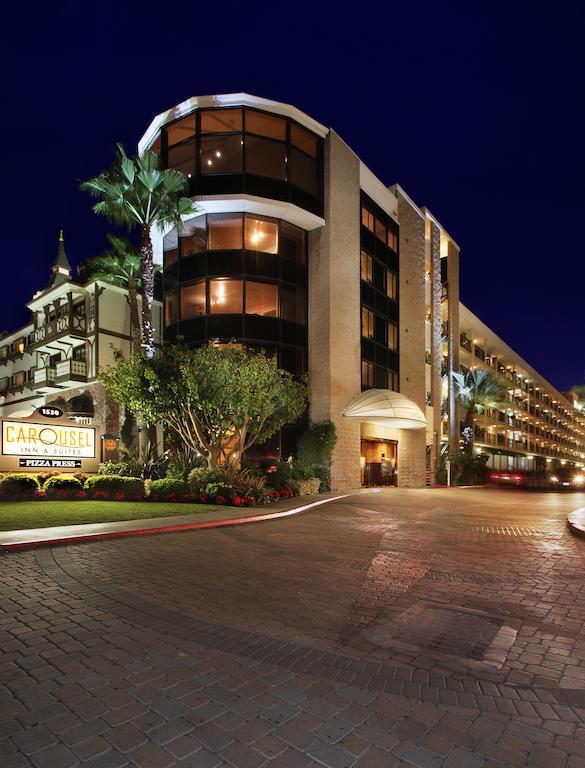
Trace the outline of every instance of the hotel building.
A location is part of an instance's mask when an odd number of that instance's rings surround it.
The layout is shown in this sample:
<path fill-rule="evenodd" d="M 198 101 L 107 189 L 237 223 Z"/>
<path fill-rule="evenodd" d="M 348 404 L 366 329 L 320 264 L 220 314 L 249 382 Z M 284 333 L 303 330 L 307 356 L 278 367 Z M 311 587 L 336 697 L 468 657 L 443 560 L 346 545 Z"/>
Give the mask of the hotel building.
<path fill-rule="evenodd" d="M 241 93 L 191 98 L 155 117 L 139 144 L 139 152 L 150 149 L 159 155 L 163 166 L 183 171 L 198 209 L 179 231 L 153 232 L 156 260 L 163 265 L 164 306 L 157 306 L 163 338 L 195 345 L 211 340 L 261 348 L 277 356 L 280 366 L 298 375 L 308 374 L 311 421 L 332 420 L 339 436 L 332 463 L 333 489 L 355 488 L 364 483 L 421 487 L 435 482 L 442 449 L 459 450 L 461 438 L 461 418 L 449 372 L 486 365 L 509 382 L 509 404 L 475 419 L 476 448 L 489 453 L 493 468 L 536 469 L 555 459 L 576 464 L 585 463 L 585 419 L 577 404 L 560 394 L 459 301 L 459 246 L 428 209 L 417 205 L 398 184 L 387 188 L 334 131 L 289 105 Z M 99 284 L 73 287 L 66 273 L 55 288 L 50 287 L 28 303 L 34 318 L 32 325 L 0 343 L 11 366 L 0 411 L 3 417 L 34 402 L 55 397 L 55 392 L 64 397 L 80 383 L 71 379 L 77 346 L 85 346 L 84 391 L 88 391 L 101 367 L 111 361 L 112 342 L 124 351 L 130 348 L 129 316 L 124 291 Z M 54 327 L 54 290 L 66 303 L 68 323 L 74 323 L 74 301 L 83 302 L 85 327 L 81 338 L 68 331 L 64 343 L 49 345 L 35 336 L 39 328 Z M 299 426 L 284 429 L 265 449 L 284 458 L 293 452 Z M 25 380 L 15 385 L 15 373 Z"/>

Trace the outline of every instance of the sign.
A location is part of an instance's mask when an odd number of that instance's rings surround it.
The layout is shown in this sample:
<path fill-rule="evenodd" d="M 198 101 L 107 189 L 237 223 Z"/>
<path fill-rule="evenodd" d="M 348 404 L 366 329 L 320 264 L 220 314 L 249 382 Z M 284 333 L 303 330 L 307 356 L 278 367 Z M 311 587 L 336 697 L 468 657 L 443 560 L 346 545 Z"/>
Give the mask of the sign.
<path fill-rule="evenodd" d="M 2 455 L 7 456 L 16 456 L 26 458 L 49 459 L 78 459 L 95 457 L 95 428 L 74 426 L 68 424 L 58 425 L 52 425 L 30 422 L 2 421 Z"/>
<path fill-rule="evenodd" d="M 44 417 L 53 418 L 59 418 L 63 416 L 63 411 L 59 408 L 55 406 L 45 405 L 47 406 L 41 406 L 37 409 L 39 414 Z"/>
<path fill-rule="evenodd" d="M 54 468 L 65 469 L 82 468 L 81 460 L 73 459 L 43 459 L 21 458 L 18 465 L 22 468 L 36 469 L 41 468 Z"/>

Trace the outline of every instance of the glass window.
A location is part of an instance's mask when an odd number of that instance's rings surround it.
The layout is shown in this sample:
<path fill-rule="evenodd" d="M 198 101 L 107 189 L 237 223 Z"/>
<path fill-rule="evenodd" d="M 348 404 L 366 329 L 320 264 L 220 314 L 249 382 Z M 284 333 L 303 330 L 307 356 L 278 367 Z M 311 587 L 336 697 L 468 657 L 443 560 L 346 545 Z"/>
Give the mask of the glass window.
<path fill-rule="evenodd" d="M 242 214 L 210 214 L 208 217 L 208 246 L 209 250 L 229 250 L 242 248 L 243 226 L 243 219 Z"/>
<path fill-rule="evenodd" d="M 362 224 L 370 230 L 374 232 L 374 216 L 366 207 L 362 206 Z"/>
<path fill-rule="evenodd" d="M 362 387 L 367 388 L 374 386 L 374 366 L 371 362 L 367 361 L 362 361 L 361 367 L 362 369 L 361 374 L 362 372 Z"/>
<path fill-rule="evenodd" d="M 365 307 L 362 307 L 361 311 L 362 321 L 362 336 L 368 338 L 373 338 L 374 332 L 374 315 L 372 311 Z"/>
<path fill-rule="evenodd" d="M 291 123 L 291 143 L 298 148 L 315 158 L 317 157 L 318 138 L 313 135 L 304 129 L 294 123 Z"/>
<path fill-rule="evenodd" d="M 259 251 L 274 254 L 278 254 L 278 224 L 277 222 L 256 217 L 250 215 L 246 215 L 245 220 L 245 249 Z"/>
<path fill-rule="evenodd" d="M 204 215 L 195 218 L 186 224 L 180 239 L 181 245 L 181 256 L 184 257 L 194 253 L 198 253 L 206 250 L 207 246 L 206 216 Z"/>
<path fill-rule="evenodd" d="M 396 299 L 397 279 L 396 273 L 388 269 L 386 271 L 386 293 L 389 298 Z"/>
<path fill-rule="evenodd" d="M 194 137 L 195 131 L 195 115 L 192 114 L 166 127 L 168 147 Z"/>
<path fill-rule="evenodd" d="M 388 324 L 387 336 L 389 349 L 393 350 L 397 350 L 398 338 L 398 328 L 396 324 L 389 321 Z"/>
<path fill-rule="evenodd" d="M 313 159 L 308 157 L 292 147 L 291 152 L 292 165 L 291 170 L 291 182 L 313 196 L 318 196 L 320 192 L 319 170 L 317 162 Z"/>
<path fill-rule="evenodd" d="M 273 284 L 246 281 L 246 313 L 271 317 L 278 317 L 278 287 Z"/>
<path fill-rule="evenodd" d="M 300 228 L 286 222 L 281 222 L 280 229 L 280 255 L 299 263 L 304 264 L 306 259 L 306 232 Z"/>
<path fill-rule="evenodd" d="M 201 150 L 200 154 L 202 174 L 229 173 L 242 173 L 242 140 L 240 135 L 234 135 L 232 136 L 203 136 L 201 139 Z"/>
<path fill-rule="evenodd" d="M 24 386 L 26 379 L 24 370 L 13 375 L 12 380 L 13 378 L 13 385 L 16 386 Z"/>
<path fill-rule="evenodd" d="M 385 225 L 380 219 L 376 218 L 375 221 L 375 235 L 384 242 L 386 242 L 386 238 L 387 230 Z"/>
<path fill-rule="evenodd" d="M 246 131 L 282 141 L 286 141 L 286 121 L 282 118 L 265 113 L 251 110 L 246 110 Z"/>
<path fill-rule="evenodd" d="M 167 268 L 176 262 L 178 257 L 178 249 L 172 249 L 164 252 L 164 267 Z"/>
<path fill-rule="evenodd" d="M 206 310 L 205 280 L 188 285 L 182 286 L 180 290 L 180 299 L 181 303 L 180 310 L 182 320 L 204 315 Z"/>
<path fill-rule="evenodd" d="M 176 292 L 169 294 L 165 297 L 165 325 L 168 326 L 173 324 L 177 322 L 178 318 L 178 309 L 177 294 Z"/>
<path fill-rule="evenodd" d="M 281 317 L 286 320 L 301 324 L 306 324 L 306 316 L 305 293 L 299 289 L 293 289 L 281 287 L 280 299 L 281 303 L 280 310 Z"/>
<path fill-rule="evenodd" d="M 389 370 L 388 375 L 388 388 L 394 391 L 399 391 L 399 378 L 398 373 Z"/>
<path fill-rule="evenodd" d="M 388 227 L 387 236 L 387 245 L 396 252 L 398 249 L 398 235 L 389 228 Z"/>
<path fill-rule="evenodd" d="M 201 111 L 201 133 L 241 132 L 243 127 L 242 114 L 242 109 L 220 109 L 216 110 L 209 110 Z"/>
<path fill-rule="evenodd" d="M 180 171 L 190 178 L 195 171 L 195 142 L 187 142 L 187 143 L 175 146 L 168 149 L 168 167 Z"/>
<path fill-rule="evenodd" d="M 287 175 L 286 149 L 286 145 L 282 143 L 270 140 L 247 135 L 245 140 L 246 156 L 246 172 L 262 176 L 285 180 Z"/>
<path fill-rule="evenodd" d="M 243 313 L 243 281 L 230 279 L 221 278 L 209 280 L 210 288 L 209 298 L 210 300 L 210 306 L 209 308 L 211 313 Z"/>
<path fill-rule="evenodd" d="M 360 274 L 361 280 L 368 282 L 372 282 L 372 278 L 373 260 L 371 255 L 362 250 L 361 253 L 361 257 Z"/>

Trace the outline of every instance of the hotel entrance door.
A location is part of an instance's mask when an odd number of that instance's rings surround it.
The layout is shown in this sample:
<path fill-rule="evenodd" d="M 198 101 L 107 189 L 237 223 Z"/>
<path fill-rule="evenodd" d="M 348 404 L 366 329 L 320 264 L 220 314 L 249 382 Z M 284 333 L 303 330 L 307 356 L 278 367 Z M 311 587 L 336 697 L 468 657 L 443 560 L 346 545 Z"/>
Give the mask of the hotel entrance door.
<path fill-rule="evenodd" d="M 361 472 L 361 485 L 366 486 L 396 486 L 397 456 L 397 442 L 386 440 L 363 440 L 361 442 L 361 454 L 360 458 Z"/>

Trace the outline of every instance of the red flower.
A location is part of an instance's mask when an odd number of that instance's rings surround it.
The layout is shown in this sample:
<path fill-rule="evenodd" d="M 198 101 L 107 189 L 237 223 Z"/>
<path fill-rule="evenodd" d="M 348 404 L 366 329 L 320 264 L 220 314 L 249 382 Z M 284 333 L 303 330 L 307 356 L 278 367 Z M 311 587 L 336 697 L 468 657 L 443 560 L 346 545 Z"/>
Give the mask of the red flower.
<path fill-rule="evenodd" d="M 278 469 L 279 468 L 275 465 L 272 465 L 268 467 L 266 471 L 268 473 L 276 472 Z"/>
<path fill-rule="evenodd" d="M 245 502 L 250 506 L 254 505 L 255 503 L 255 501 L 254 497 L 250 495 L 245 498 Z"/>
<path fill-rule="evenodd" d="M 244 502 L 244 501 L 241 497 L 237 496 L 232 499 L 232 505 L 237 506 L 241 506 Z"/>
<path fill-rule="evenodd" d="M 183 494 L 181 498 L 182 503 L 183 502 L 187 502 L 187 503 L 192 501 L 192 498 L 190 494 Z"/>
<path fill-rule="evenodd" d="M 219 495 L 215 497 L 215 503 L 218 505 L 225 505 L 226 503 L 226 498 L 220 495 Z"/>
<path fill-rule="evenodd" d="M 79 490 L 76 495 L 78 500 L 83 500 L 87 498 L 87 494 L 86 491 L 82 490 Z"/>
<path fill-rule="evenodd" d="M 46 496 L 46 491 L 44 490 L 37 490 L 33 493 L 34 498 L 41 500 L 45 498 Z M 2 498 L 5 494 L 1 494 Z"/>
<path fill-rule="evenodd" d="M 119 501 L 123 501 L 125 500 L 125 496 L 123 492 L 119 491 L 114 494 L 114 500 Z"/>
<path fill-rule="evenodd" d="M 198 497 L 198 499 L 200 503 L 204 503 L 207 501 L 207 497 L 205 494 L 201 493 L 200 493 Z"/>
<path fill-rule="evenodd" d="M 166 495 L 165 500 L 165 501 L 169 502 L 173 502 L 177 500 L 177 494 L 175 493 L 170 493 Z"/>

